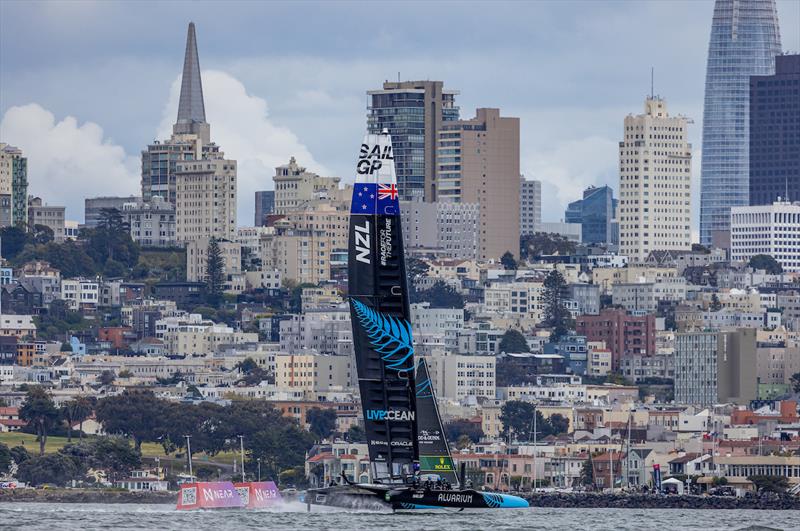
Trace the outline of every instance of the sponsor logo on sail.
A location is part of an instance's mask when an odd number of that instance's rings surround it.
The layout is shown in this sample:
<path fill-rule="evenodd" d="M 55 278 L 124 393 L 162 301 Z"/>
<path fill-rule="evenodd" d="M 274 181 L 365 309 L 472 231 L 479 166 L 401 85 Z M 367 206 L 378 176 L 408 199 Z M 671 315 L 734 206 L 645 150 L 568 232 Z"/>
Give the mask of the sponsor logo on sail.
<path fill-rule="evenodd" d="M 379 239 L 380 243 L 380 258 L 381 266 L 386 266 L 388 261 L 392 255 L 392 218 L 385 218 L 385 228 L 381 230 Z"/>
<path fill-rule="evenodd" d="M 415 418 L 415 413 L 411 411 L 401 410 L 390 410 L 368 409 L 366 413 L 367 420 L 384 421 L 413 421 Z"/>
<path fill-rule="evenodd" d="M 370 175 L 379 170 L 383 165 L 383 160 L 393 160 L 392 147 L 388 145 L 382 147 L 376 143 L 372 148 L 367 144 L 362 144 L 359 153 L 359 159 L 357 163 L 357 173 L 361 175 Z"/>
<path fill-rule="evenodd" d="M 433 442 L 441 440 L 441 435 L 439 430 L 420 430 L 418 434 L 418 440 L 421 442 Z"/>

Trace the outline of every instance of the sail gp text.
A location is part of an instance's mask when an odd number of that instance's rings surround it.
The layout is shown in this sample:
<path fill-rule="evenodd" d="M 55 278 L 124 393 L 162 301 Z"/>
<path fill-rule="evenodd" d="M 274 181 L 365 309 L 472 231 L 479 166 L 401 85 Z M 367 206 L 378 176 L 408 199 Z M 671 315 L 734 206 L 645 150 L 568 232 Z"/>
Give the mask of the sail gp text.
<path fill-rule="evenodd" d="M 379 231 L 380 251 L 380 258 L 381 266 L 387 266 L 387 261 L 391 258 L 392 248 L 392 222 L 391 218 L 385 218 L 385 228 Z"/>

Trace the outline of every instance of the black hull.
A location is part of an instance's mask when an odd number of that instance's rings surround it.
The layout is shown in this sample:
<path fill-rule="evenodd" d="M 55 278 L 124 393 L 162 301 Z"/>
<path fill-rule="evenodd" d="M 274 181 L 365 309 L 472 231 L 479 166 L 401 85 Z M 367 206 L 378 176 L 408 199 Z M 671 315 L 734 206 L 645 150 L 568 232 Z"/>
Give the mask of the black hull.
<path fill-rule="evenodd" d="M 310 509 L 310 505 L 320 505 L 350 509 L 383 510 L 389 509 L 398 510 L 435 509 L 439 508 L 470 509 L 525 508 L 529 506 L 525 500 L 516 496 L 504 494 L 478 491 L 473 489 L 431 489 L 373 484 L 335 486 L 319 489 L 312 489 L 307 492 L 305 500 Z"/>

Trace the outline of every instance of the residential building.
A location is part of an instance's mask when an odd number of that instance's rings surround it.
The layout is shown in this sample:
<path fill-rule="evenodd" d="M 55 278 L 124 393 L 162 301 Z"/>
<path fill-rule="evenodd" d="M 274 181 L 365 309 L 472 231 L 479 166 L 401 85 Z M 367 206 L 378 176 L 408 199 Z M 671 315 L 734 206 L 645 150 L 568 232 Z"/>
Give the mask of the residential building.
<path fill-rule="evenodd" d="M 209 152 L 203 160 L 181 162 L 176 165 L 175 175 L 176 189 L 176 240 L 181 243 L 191 242 L 200 238 L 214 237 L 219 239 L 234 240 L 236 235 L 237 168 L 236 161 L 225 159 L 223 153 L 217 149 L 213 153 Z"/>
<path fill-rule="evenodd" d="M 645 99 L 644 114 L 634 116 L 629 114 L 624 121 L 624 139 L 619 145 L 620 199 L 617 217 L 619 224 L 619 252 L 635 261 L 644 261 L 651 250 L 664 249 L 691 249 L 691 170 L 692 146 L 687 141 L 687 125 L 690 121 L 684 116 L 669 116 L 665 100 L 652 96 Z"/>
<path fill-rule="evenodd" d="M 355 369 L 352 356 L 345 356 L 310 354 L 289 354 L 279 353 L 275 358 L 276 367 L 275 376 L 275 385 L 281 389 L 298 389 L 311 392 L 322 392 L 337 389 L 341 390 L 353 386 L 355 375 Z"/>
<path fill-rule="evenodd" d="M 800 272 L 800 202 L 777 201 L 767 205 L 731 207 L 730 237 L 731 261 L 747 262 L 752 256 L 763 254 L 772 256 L 782 267 L 785 272 Z"/>
<path fill-rule="evenodd" d="M 520 235 L 523 236 L 535 233 L 542 220 L 541 215 L 541 181 L 535 180 L 526 180 L 522 175 L 520 178 Z"/>
<path fill-rule="evenodd" d="M 486 287 L 484 291 L 484 309 L 489 313 L 527 318 L 540 322 L 544 317 L 545 306 L 543 297 L 544 291 L 543 281 L 510 282 L 495 282 Z"/>
<path fill-rule="evenodd" d="M 615 218 L 617 205 L 617 201 L 613 196 L 613 190 L 608 186 L 597 187 L 591 186 L 583 191 L 583 199 L 570 203 L 564 217 L 565 223 L 576 223 L 581 225 L 581 242 L 586 244 L 605 243 L 610 244 L 615 241 L 612 222 Z"/>
<path fill-rule="evenodd" d="M 276 167 L 274 179 L 274 208 L 273 213 L 277 215 L 284 215 L 294 209 L 305 206 L 305 204 L 316 199 L 336 199 L 339 188 L 340 177 L 323 177 L 308 171 L 303 167 L 298 165 L 295 158 L 291 157 L 288 164 Z"/>
<path fill-rule="evenodd" d="M 281 279 L 304 283 L 318 284 L 322 281 L 330 280 L 331 260 L 331 234 L 326 230 L 301 230 L 292 228 L 290 224 L 284 221 L 276 225 L 274 233 L 263 236 L 261 242 L 261 253 L 262 269 L 277 270 Z"/>
<path fill-rule="evenodd" d="M 440 201 L 436 183 L 439 165 L 438 154 L 438 133 L 446 123 L 459 120 L 459 109 L 454 102 L 458 91 L 445 89 L 442 81 L 411 81 L 393 82 L 385 81 L 381 90 L 371 90 L 367 92 L 369 98 L 367 122 L 368 133 L 377 134 L 387 129 L 392 138 L 394 161 L 401 200 L 407 201 L 416 198 L 429 202 Z"/>
<path fill-rule="evenodd" d="M 494 399 L 496 394 L 495 381 L 496 358 L 492 356 L 480 356 L 453 354 L 438 352 L 426 357 L 429 368 L 430 377 L 436 396 L 441 399 L 460 400 L 469 396 L 482 397 Z"/>
<path fill-rule="evenodd" d="M 727 233 L 730 227 L 730 207 L 749 205 L 749 94 L 750 76 L 774 74 L 774 58 L 781 53 L 781 46 L 777 10 L 775 0 L 716 0 L 710 36 L 706 73 L 702 144 L 700 223 L 700 243 L 707 246 L 715 242 L 721 247 L 727 247 Z"/>
<path fill-rule="evenodd" d="M 101 197 L 86 198 L 84 201 L 85 211 L 83 227 L 89 229 L 97 227 L 103 218 L 103 210 L 117 210 L 121 212 L 126 203 L 134 203 L 141 200 L 141 197 L 135 196 L 122 196 L 118 197 L 110 196 L 99 196 Z"/>
<path fill-rule="evenodd" d="M 29 315 L 21 315 L 4 313 L 0 315 L 0 336 L 8 337 L 27 338 L 35 339 L 37 330 L 36 325 L 33 320 L 33 316 Z"/>
<path fill-rule="evenodd" d="M 474 119 L 453 121 L 443 124 L 438 134 L 435 192 L 438 201 L 460 203 L 478 203 L 480 212 L 480 221 L 478 239 L 478 258 L 484 260 L 498 260 L 507 250 L 517 257 L 519 253 L 520 217 L 519 118 L 501 117 L 499 109 L 479 108 Z"/>
<path fill-rule="evenodd" d="M 225 286 L 225 291 L 243 291 L 245 280 L 241 271 L 241 245 L 235 242 L 225 241 L 217 241 L 224 264 Z M 210 238 L 200 238 L 188 242 L 186 246 L 186 277 L 188 282 L 205 282 L 207 275 L 207 267 L 208 249 L 210 242 Z"/>
<path fill-rule="evenodd" d="M 0 227 L 11 226 L 23 226 L 28 223 L 28 194 L 27 159 L 19 148 L 0 142 Z"/>
<path fill-rule="evenodd" d="M 54 241 L 60 243 L 65 241 L 65 206 L 50 206 L 43 203 L 41 198 L 37 197 L 29 197 L 28 202 L 28 213 L 27 226 L 31 232 L 36 225 L 40 225 L 45 226 L 52 230 Z"/>
<path fill-rule="evenodd" d="M 800 98 L 797 93 L 800 82 L 800 54 L 775 56 L 775 75 L 750 76 L 749 141 L 749 205 L 770 205 L 780 197 L 785 200 L 800 201 L 800 142 L 800 135 L 797 131 L 800 112 Z"/>
<path fill-rule="evenodd" d="M 266 216 L 273 214 L 275 205 L 275 191 L 255 191 L 255 209 L 254 226 L 258 227 L 266 225 Z"/>
<path fill-rule="evenodd" d="M 96 308 L 98 304 L 100 287 L 98 281 L 94 280 L 79 278 L 74 278 L 70 279 L 61 279 L 61 297 L 71 310 L 92 310 Z"/>
<path fill-rule="evenodd" d="M 434 251 L 440 256 L 455 259 L 476 259 L 478 251 L 478 241 L 479 205 L 475 203 L 448 203 L 444 202 L 428 203 L 420 201 L 409 201 L 404 204 L 401 213 L 404 246 L 406 250 L 419 249 L 425 251 Z"/>
<path fill-rule="evenodd" d="M 675 354 L 675 401 L 680 404 L 690 404 L 704 406 L 732 402 L 739 404 L 747 404 L 757 397 L 757 372 L 756 329 L 740 329 L 735 331 L 678 333 L 676 337 Z"/>
<path fill-rule="evenodd" d="M 174 205 L 160 196 L 152 195 L 150 202 L 138 201 L 124 204 L 122 210 L 123 220 L 129 224 L 131 237 L 134 241 L 145 247 L 168 247 L 176 245 L 175 209 Z"/>
<path fill-rule="evenodd" d="M 576 334 L 585 335 L 588 341 L 604 341 L 607 347 L 612 352 L 612 370 L 618 370 L 623 357 L 639 354 L 644 355 L 654 355 L 656 342 L 655 315 L 633 316 L 628 314 L 623 310 L 608 308 L 600 311 L 599 315 L 587 315 L 579 316 L 576 320 Z"/>

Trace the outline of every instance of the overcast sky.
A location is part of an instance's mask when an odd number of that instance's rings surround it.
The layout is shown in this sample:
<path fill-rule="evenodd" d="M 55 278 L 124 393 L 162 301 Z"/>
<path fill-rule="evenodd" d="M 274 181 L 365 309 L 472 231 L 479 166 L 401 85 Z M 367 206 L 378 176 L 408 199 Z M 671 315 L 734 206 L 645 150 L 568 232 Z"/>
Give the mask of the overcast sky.
<path fill-rule="evenodd" d="M 544 220 L 561 220 L 566 203 L 577 198 L 589 184 L 617 186 L 617 147 L 626 113 L 642 113 L 643 101 L 650 90 L 650 67 L 655 67 L 655 92 L 666 98 L 669 111 L 694 118 L 689 134 L 694 147 L 694 207 L 699 203 L 699 172 L 704 72 L 713 6 L 712 0 L 480 2 L 149 2 L 42 2 L 1 0 L 0 13 L 0 140 L 21 147 L 29 157 L 30 193 L 42 196 L 49 204 L 66 204 L 68 219 L 83 221 L 83 197 L 139 193 L 140 152 L 151 140 L 168 136 L 175 118 L 187 23 L 196 22 L 207 115 L 213 138 L 230 158 L 239 160 L 239 224 L 253 223 L 253 190 L 272 189 L 273 168 L 294 156 L 309 169 L 351 180 L 350 170 L 366 124 L 366 92 L 388 79 L 437 79 L 461 93 L 457 99 L 463 118 L 473 117 L 475 107 L 499 107 L 504 115 L 521 117 L 521 168 L 526 177 L 542 180 Z M 783 50 L 800 50 L 800 0 L 778 0 Z"/>

